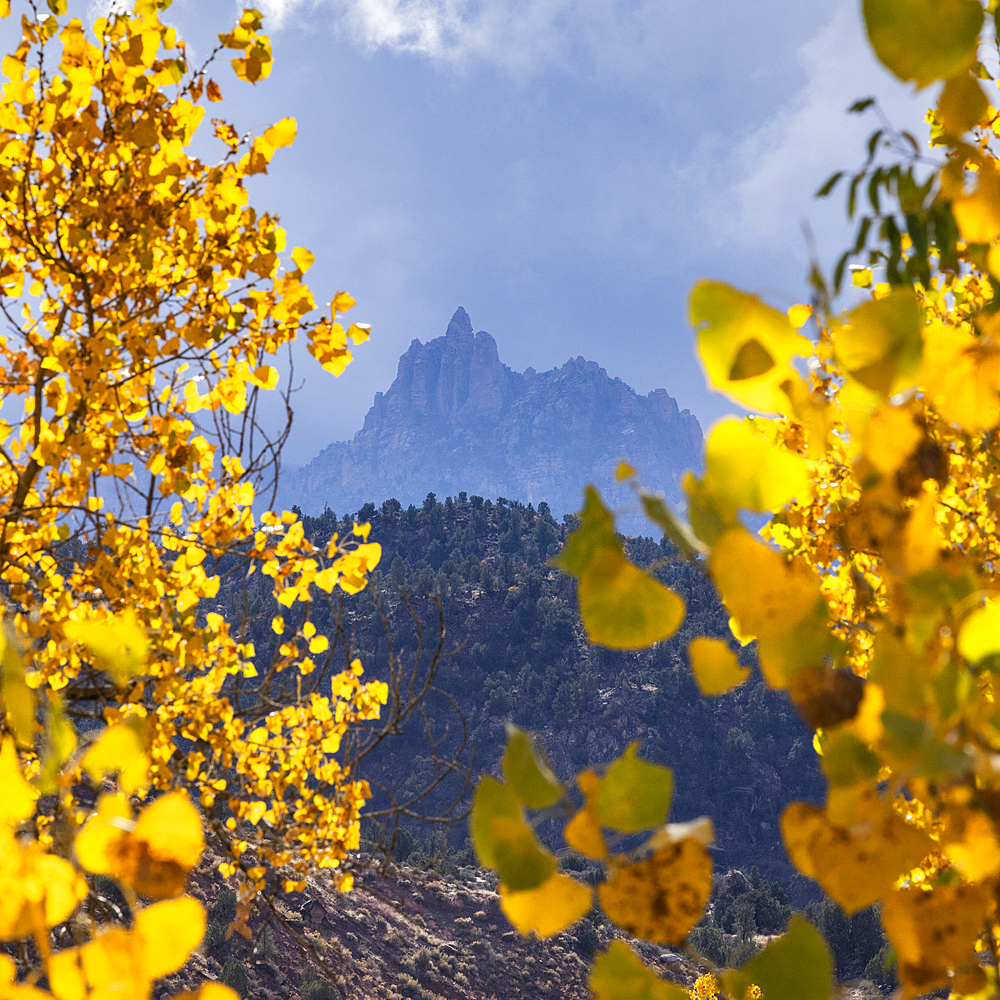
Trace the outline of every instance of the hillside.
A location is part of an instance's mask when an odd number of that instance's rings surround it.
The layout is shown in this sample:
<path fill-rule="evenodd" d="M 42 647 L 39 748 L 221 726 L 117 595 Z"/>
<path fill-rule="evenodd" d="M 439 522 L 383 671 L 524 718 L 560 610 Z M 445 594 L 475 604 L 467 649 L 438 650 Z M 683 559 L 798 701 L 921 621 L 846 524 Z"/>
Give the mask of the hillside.
<path fill-rule="evenodd" d="M 629 499 L 613 479 L 617 462 L 624 458 L 641 471 L 644 481 L 678 503 L 680 478 L 687 469 L 700 465 L 702 433 L 697 419 L 660 388 L 643 397 L 591 361 L 579 357 L 552 371 L 518 373 L 501 363 L 496 342 L 487 332 L 474 333 L 468 314 L 459 307 L 443 336 L 424 344 L 416 339 L 399 361 L 398 375 L 386 393 L 378 393 L 361 429 L 350 442 L 333 442 L 305 467 L 284 476 L 279 500 L 286 508 L 356 510 L 365 503 L 394 497 L 406 505 L 420 502 L 428 492 L 457 495 L 459 489 L 489 497 L 510 496 L 536 504 L 545 500 L 558 515 L 578 509 L 583 484 L 595 481 L 615 503 Z"/>

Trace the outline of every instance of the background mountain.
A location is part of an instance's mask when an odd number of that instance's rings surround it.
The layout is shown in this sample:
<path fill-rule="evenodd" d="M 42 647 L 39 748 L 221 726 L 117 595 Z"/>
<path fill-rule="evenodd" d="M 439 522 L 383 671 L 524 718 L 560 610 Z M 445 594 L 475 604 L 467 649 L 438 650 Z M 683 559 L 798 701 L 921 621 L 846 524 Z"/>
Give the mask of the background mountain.
<path fill-rule="evenodd" d="M 583 485 L 593 481 L 616 507 L 633 499 L 629 491 L 613 482 L 617 462 L 624 458 L 639 470 L 644 485 L 663 492 L 674 504 L 680 501 L 680 481 L 685 470 L 700 465 L 702 433 L 697 419 L 662 388 L 641 396 L 593 362 L 578 357 L 551 371 L 518 373 L 501 363 L 495 341 L 487 332 L 474 333 L 468 314 L 459 307 L 443 336 L 424 344 L 415 339 L 399 362 L 397 377 L 386 393 L 377 393 L 363 427 L 350 442 L 333 442 L 305 467 L 284 475 L 279 505 L 311 511 L 355 511 L 368 502 L 394 496 L 405 506 L 432 492 L 442 496 L 463 490 L 489 498 L 512 497 L 530 503 L 547 502 L 557 516 L 580 508 Z"/>

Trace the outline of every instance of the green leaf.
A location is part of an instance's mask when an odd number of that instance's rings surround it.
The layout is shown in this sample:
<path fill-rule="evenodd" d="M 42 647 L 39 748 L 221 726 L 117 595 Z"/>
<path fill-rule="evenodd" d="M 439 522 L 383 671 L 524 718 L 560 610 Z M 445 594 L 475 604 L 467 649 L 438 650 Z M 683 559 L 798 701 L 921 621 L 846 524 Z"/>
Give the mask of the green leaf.
<path fill-rule="evenodd" d="M 978 0 L 864 0 L 863 9 L 869 40 L 879 60 L 902 81 L 914 81 L 920 89 L 938 79 L 950 77 L 974 60 L 979 33 L 983 22 L 983 10 Z"/>
<path fill-rule="evenodd" d="M 908 768 L 915 775 L 928 778 L 940 778 L 972 770 L 974 763 L 972 756 L 946 743 L 925 722 L 886 708 L 881 717 L 889 750 L 897 760 L 894 764 Z"/>
<path fill-rule="evenodd" d="M 646 966 L 635 952 L 623 941 L 613 940 L 606 951 L 598 955 L 594 962 L 590 976 L 590 988 L 595 1000 L 690 1000 L 688 992 L 679 986 L 662 980 Z"/>
<path fill-rule="evenodd" d="M 58 693 L 50 689 L 48 693 L 49 709 L 45 729 L 45 738 L 40 771 L 34 783 L 44 795 L 54 794 L 57 789 L 55 777 L 76 748 L 77 744 L 75 727 L 65 713 L 62 699 Z"/>
<path fill-rule="evenodd" d="M 475 794 L 470 824 L 473 843 L 482 865 L 496 869 L 505 887 L 514 892 L 532 889 L 542 884 L 555 872 L 556 864 L 554 856 L 542 848 L 525 820 L 520 800 L 511 788 L 489 776 L 483 776 Z"/>
<path fill-rule="evenodd" d="M 508 783 L 520 799 L 531 809 L 543 809 L 556 803 L 563 796 L 563 788 L 549 768 L 540 762 L 535 754 L 531 739 L 524 731 L 509 723 L 507 729 L 508 738 L 506 751 L 503 761 L 503 770 Z"/>
<path fill-rule="evenodd" d="M 644 492 L 639 493 L 646 516 L 660 527 L 668 539 L 685 555 L 689 557 L 704 554 L 705 548 L 686 525 L 675 516 L 661 497 Z"/>
<path fill-rule="evenodd" d="M 596 801 L 600 825 L 622 832 L 630 833 L 662 825 L 669 815 L 673 786 L 673 776 L 669 768 L 643 761 L 636 756 L 638 743 L 632 743 L 621 757 L 609 765 L 598 787 Z"/>
<path fill-rule="evenodd" d="M 743 1000 L 752 984 L 759 986 L 766 1000 L 829 1000 L 833 986 L 833 965 L 829 950 L 819 933 L 801 916 L 797 914 L 792 916 L 786 933 L 748 961 L 741 970 L 729 970 L 723 974 L 723 986 L 727 994 L 735 1000 Z"/>
<path fill-rule="evenodd" d="M 591 642 L 615 649 L 645 648 L 672 635 L 683 620 L 685 607 L 682 599 L 662 584 L 627 560 L 620 550 L 601 548 L 593 552 L 588 565 L 581 578 L 578 593 L 581 618 Z"/>
<path fill-rule="evenodd" d="M 585 504 L 580 516 L 580 527 L 570 535 L 563 550 L 553 561 L 558 566 L 572 575 L 579 577 L 584 573 L 596 551 L 606 548 L 621 552 L 622 548 L 614 530 L 614 517 L 603 503 L 596 489 L 592 486 L 587 486 L 585 493 Z"/>

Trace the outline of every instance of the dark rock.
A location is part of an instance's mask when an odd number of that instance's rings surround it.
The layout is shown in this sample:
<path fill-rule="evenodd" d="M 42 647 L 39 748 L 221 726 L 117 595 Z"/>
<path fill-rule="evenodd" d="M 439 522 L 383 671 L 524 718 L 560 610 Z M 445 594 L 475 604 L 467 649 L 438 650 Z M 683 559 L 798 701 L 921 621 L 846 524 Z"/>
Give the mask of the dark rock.
<path fill-rule="evenodd" d="M 529 503 L 547 502 L 556 516 L 581 508 L 583 486 L 594 482 L 611 506 L 635 501 L 630 490 L 614 482 L 618 460 L 625 459 L 639 471 L 642 482 L 677 504 L 681 498 L 680 481 L 685 470 L 700 464 L 702 434 L 697 419 L 661 388 L 643 397 L 591 361 L 578 357 L 551 371 L 516 373 L 500 362 L 496 342 L 487 332 L 474 333 L 467 313 L 460 307 L 449 324 L 445 335 L 424 344 L 415 339 L 399 361 L 397 377 L 387 392 L 377 394 L 363 426 L 351 442 L 333 442 L 305 468 L 289 473 L 282 483 L 281 502 L 318 515 L 326 505 L 339 513 L 358 511 L 363 504 L 395 497 L 405 505 L 422 502 L 427 493 L 458 495 L 459 490 L 491 499 L 504 495 Z"/>

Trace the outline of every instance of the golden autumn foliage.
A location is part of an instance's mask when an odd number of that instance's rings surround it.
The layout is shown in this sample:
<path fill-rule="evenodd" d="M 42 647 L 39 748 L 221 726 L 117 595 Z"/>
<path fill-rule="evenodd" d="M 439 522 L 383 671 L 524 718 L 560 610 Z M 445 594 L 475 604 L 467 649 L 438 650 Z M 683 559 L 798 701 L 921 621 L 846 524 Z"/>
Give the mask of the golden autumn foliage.
<path fill-rule="evenodd" d="M 364 524 L 318 548 L 292 513 L 253 515 L 258 489 L 274 477 L 286 431 L 268 434 L 256 416 L 262 393 L 280 392 L 277 354 L 299 337 L 328 372 L 339 374 L 369 334 L 368 325 L 340 323 L 354 299 L 340 291 L 322 314 L 303 278 L 315 258 L 304 248 L 287 249 L 277 218 L 250 207 L 245 182 L 295 139 L 296 122 L 288 117 L 247 138 L 222 119 L 211 119 L 220 158 L 206 163 L 191 151 L 209 103 L 222 101 L 222 87 L 206 75 L 214 56 L 227 48 L 237 77 L 252 84 L 267 77 L 272 59 L 259 12 L 247 9 L 202 68 L 190 67 L 183 42 L 159 17 L 170 0 L 137 0 L 132 10 L 97 19 L 90 34 L 80 19 L 67 17 L 66 0 L 50 0 L 47 12 L 26 4 L 18 49 L 4 58 L 0 121 L 0 306 L 6 321 L 0 347 L 0 579 L 6 612 L 0 636 L 0 885 L 0 941 L 32 937 L 41 965 L 32 970 L 2 958 L 3 992 L 48 996 L 33 985 L 43 973 L 59 999 L 148 994 L 154 981 L 180 968 L 204 935 L 205 912 L 183 891 L 209 835 L 243 885 L 243 920 L 269 869 L 291 888 L 316 868 L 331 868 L 341 889 L 352 886 L 347 855 L 358 846 L 360 813 L 370 788 L 354 771 L 344 740 L 354 723 L 377 718 L 389 694 L 385 683 L 365 682 L 357 659 L 335 666 L 331 644 L 309 621 L 313 597 L 361 591 L 381 554 Z M 259 664 L 252 645 L 210 605 L 224 583 L 256 572 L 269 576 L 282 611 L 272 625 L 282 639 L 272 663 Z M 97 928 L 82 910 L 90 874 L 115 878 L 136 914 L 132 928 Z M 53 953 L 49 928 L 73 920 L 78 947 Z M 92 813 L 74 799 L 79 782 L 118 785 L 100 796 Z M 201 1000 L 234 1000 L 231 990 L 207 983 Z"/>
<path fill-rule="evenodd" d="M 929 113 L 932 155 L 909 134 L 874 133 L 860 171 L 835 174 L 818 193 L 825 196 L 843 180 L 857 236 L 829 280 L 812 268 L 813 301 L 785 311 L 723 283 L 703 280 L 691 292 L 690 315 L 708 382 L 753 414 L 719 423 L 708 435 L 704 475 L 686 477 L 687 524 L 638 486 L 637 472 L 623 463 L 618 477 L 632 483 L 646 512 L 686 557 L 703 561 L 731 615 L 732 642 L 698 637 L 688 652 L 702 694 L 717 695 L 746 679 L 734 649 L 752 641 L 765 682 L 787 694 L 811 729 L 829 791 L 824 807 L 794 802 L 784 813 L 781 832 L 791 861 L 849 913 L 878 903 L 906 998 L 946 988 L 954 996 L 994 997 L 1000 989 L 1000 559 L 1000 157 L 1000 96 L 979 52 L 983 26 L 987 10 L 978 0 L 864 0 L 867 35 L 878 58 L 903 81 L 940 85 Z M 703 905 L 692 891 L 701 860 L 661 846 L 622 862 L 609 857 L 596 791 L 610 778 L 614 763 L 601 775 L 587 771 L 577 779 L 584 803 L 564 829 L 570 847 L 609 866 L 598 898 L 613 921 L 652 941 L 682 937 L 687 919 L 669 936 L 643 916 L 647 898 L 655 896 L 657 915 Z M 599 568 L 618 550 L 613 515 L 589 488 L 581 521 L 559 562 L 580 580 L 580 610 L 591 639 L 621 648 L 643 646 L 675 631 L 681 616 L 646 571 L 632 566 L 628 593 L 612 584 L 600 595 Z M 697 998 L 720 991 L 739 1000 L 756 984 L 768 1000 L 827 1000 L 833 987 L 831 957 L 817 933 L 798 917 L 786 933 L 739 969 L 698 981 Z M 600 997 L 666 995 L 666 988 L 620 943 L 596 959 L 591 986 Z M 519 860 L 501 858 L 493 849 L 503 883 L 520 879 Z M 740 519 L 744 510 L 771 515 L 756 535 Z M 850 295 L 838 297 L 851 260 Z M 910 151 L 902 163 L 881 162 L 901 149 Z M 614 891 L 622 872 L 628 872 L 628 891 Z"/>

